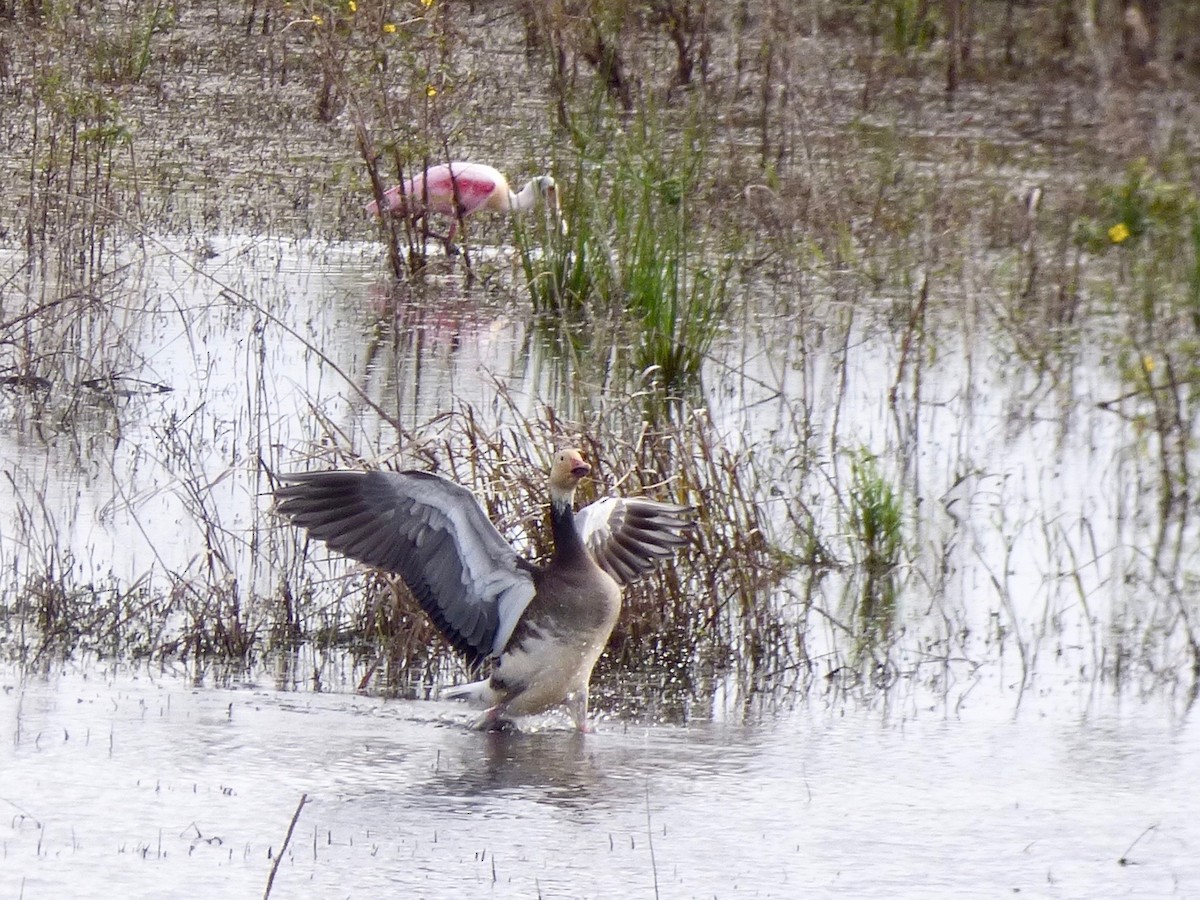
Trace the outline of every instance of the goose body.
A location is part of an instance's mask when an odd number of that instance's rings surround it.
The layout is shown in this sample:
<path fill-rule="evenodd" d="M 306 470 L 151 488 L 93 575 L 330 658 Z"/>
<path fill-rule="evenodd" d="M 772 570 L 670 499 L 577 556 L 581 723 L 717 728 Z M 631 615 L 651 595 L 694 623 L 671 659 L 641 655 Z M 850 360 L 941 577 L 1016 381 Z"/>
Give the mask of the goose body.
<path fill-rule="evenodd" d="M 460 219 L 482 210 L 504 213 L 530 210 L 543 198 L 556 216 L 560 213 L 556 185 L 552 176 L 544 175 L 531 179 L 518 191 L 512 192 L 504 175 L 492 166 L 479 163 L 455 161 L 431 167 L 384 192 L 385 209 L 389 214 L 417 219 L 429 212 L 452 218 L 447 242 L 452 241 Z M 377 216 L 380 209 L 377 200 L 366 205 L 368 215 Z"/>
<path fill-rule="evenodd" d="M 444 696 L 472 701 L 488 708 L 476 725 L 493 728 L 511 716 L 533 715 L 566 703 L 579 730 L 587 730 L 588 681 L 620 614 L 622 587 L 645 574 L 687 541 L 683 533 L 690 527 L 690 508 L 642 498 L 606 498 L 573 513 L 574 488 L 591 469 L 576 449 L 557 453 L 550 472 L 551 523 L 555 552 L 541 567 L 521 558 L 493 526 L 475 497 L 466 489 L 439 476 L 424 472 L 334 471 L 287 475 L 277 493 L 278 511 L 335 550 L 367 564 L 398 574 L 447 640 L 473 664 L 491 660 L 491 675 L 485 680 L 446 689 Z"/>

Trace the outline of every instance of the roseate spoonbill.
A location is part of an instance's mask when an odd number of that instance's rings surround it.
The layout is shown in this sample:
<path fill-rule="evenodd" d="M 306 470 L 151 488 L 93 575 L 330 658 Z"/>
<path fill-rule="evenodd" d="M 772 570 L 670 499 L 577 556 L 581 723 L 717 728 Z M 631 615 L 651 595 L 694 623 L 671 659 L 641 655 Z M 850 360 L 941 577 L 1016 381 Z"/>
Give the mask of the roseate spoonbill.
<path fill-rule="evenodd" d="M 518 193 L 511 190 L 504 176 L 496 169 L 486 164 L 456 161 L 433 166 L 384 192 L 385 208 L 393 215 L 411 217 L 415 220 L 431 212 L 451 217 L 451 223 L 446 242 L 450 244 L 456 231 L 459 219 L 484 209 L 496 212 L 516 212 L 530 210 L 543 197 L 561 225 L 561 211 L 554 179 L 547 174 L 529 180 Z M 379 206 L 376 200 L 364 207 L 369 215 L 379 215 Z"/>
<path fill-rule="evenodd" d="M 497 729 L 511 716 L 535 715 L 565 702 L 578 730 L 587 731 L 589 677 L 618 619 L 623 586 L 643 576 L 687 541 L 683 533 L 691 527 L 691 508 L 642 498 L 605 498 L 572 513 L 575 486 L 591 471 L 578 449 L 558 451 L 548 474 L 554 553 L 545 565 L 536 565 L 520 557 L 493 526 L 476 498 L 465 488 L 429 472 L 331 471 L 286 475 L 276 493 L 278 511 L 330 547 L 354 559 L 399 575 L 437 628 L 472 664 L 492 660 L 490 678 L 446 689 L 442 696 L 468 700 L 488 708 L 474 723 L 478 729 Z"/>

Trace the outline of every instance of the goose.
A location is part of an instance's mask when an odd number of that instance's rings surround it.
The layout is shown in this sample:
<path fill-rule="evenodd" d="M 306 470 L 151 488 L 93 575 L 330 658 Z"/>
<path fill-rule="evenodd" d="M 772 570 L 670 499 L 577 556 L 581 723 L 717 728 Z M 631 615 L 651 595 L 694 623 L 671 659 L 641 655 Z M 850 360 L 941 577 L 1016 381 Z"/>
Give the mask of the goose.
<path fill-rule="evenodd" d="M 332 549 L 368 565 L 399 575 L 435 626 L 471 666 L 491 661 L 489 678 L 447 688 L 441 696 L 485 707 L 473 727 L 492 731 L 510 724 L 512 718 L 538 714 L 564 704 L 579 731 L 588 731 L 588 693 L 591 674 L 619 617 L 623 587 L 643 576 L 687 542 L 686 533 L 692 526 L 692 507 L 642 498 L 603 498 L 573 513 L 575 487 L 592 471 L 579 449 L 563 449 L 554 456 L 549 473 L 553 554 L 543 566 L 522 558 L 497 530 L 474 495 L 464 487 L 433 473 L 417 471 L 325 471 L 284 475 L 276 492 L 278 512 Z"/>

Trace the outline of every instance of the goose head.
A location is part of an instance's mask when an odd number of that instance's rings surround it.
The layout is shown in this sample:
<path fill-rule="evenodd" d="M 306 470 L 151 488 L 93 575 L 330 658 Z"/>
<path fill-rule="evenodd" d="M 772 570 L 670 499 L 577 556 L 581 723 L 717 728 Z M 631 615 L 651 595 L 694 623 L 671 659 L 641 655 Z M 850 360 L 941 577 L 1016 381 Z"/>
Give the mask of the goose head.
<path fill-rule="evenodd" d="M 555 456 L 550 472 L 550 493 L 552 502 L 557 505 L 569 507 L 573 502 L 575 490 L 581 480 L 589 474 L 591 469 L 579 449 L 569 448 L 559 451 Z"/>

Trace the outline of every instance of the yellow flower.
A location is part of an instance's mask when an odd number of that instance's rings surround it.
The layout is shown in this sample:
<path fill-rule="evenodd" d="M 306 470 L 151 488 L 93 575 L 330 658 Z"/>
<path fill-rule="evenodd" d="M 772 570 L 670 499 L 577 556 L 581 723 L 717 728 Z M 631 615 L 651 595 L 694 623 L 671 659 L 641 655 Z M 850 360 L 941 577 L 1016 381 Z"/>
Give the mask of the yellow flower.
<path fill-rule="evenodd" d="M 1147 355 L 1142 358 L 1142 364 L 1144 372 L 1148 374 L 1152 372 L 1155 367 L 1155 363 L 1152 357 Z"/>
<path fill-rule="evenodd" d="M 426 9 L 430 8 L 433 4 L 434 0 L 420 0 L 422 7 Z"/>
<path fill-rule="evenodd" d="M 436 87 L 432 85 L 427 85 L 425 92 L 427 97 L 432 99 L 437 95 L 438 91 Z"/>
<path fill-rule="evenodd" d="M 396 32 L 397 28 L 395 24 L 388 22 L 390 23 L 385 23 L 382 27 L 383 32 L 388 34 L 392 34 Z"/>
<path fill-rule="evenodd" d="M 314 14 L 311 17 L 312 24 L 319 26 L 323 25 L 323 19 L 320 15 Z"/>
<path fill-rule="evenodd" d="M 351 14 L 356 13 L 357 9 L 357 3 L 353 0 L 349 0 L 348 5 L 348 9 Z"/>
<path fill-rule="evenodd" d="M 1119 222 L 1111 227 L 1107 233 L 1110 240 L 1116 244 L 1120 244 L 1129 238 L 1131 234 L 1130 230 L 1125 223 Z"/>

